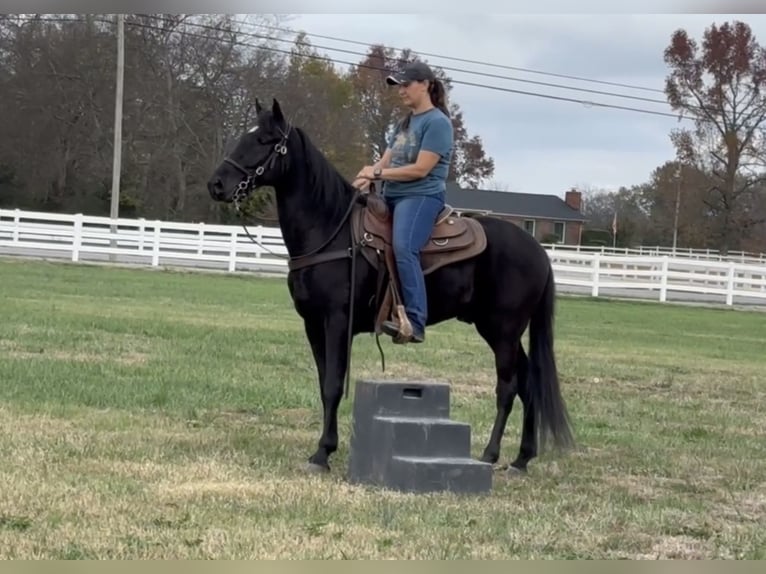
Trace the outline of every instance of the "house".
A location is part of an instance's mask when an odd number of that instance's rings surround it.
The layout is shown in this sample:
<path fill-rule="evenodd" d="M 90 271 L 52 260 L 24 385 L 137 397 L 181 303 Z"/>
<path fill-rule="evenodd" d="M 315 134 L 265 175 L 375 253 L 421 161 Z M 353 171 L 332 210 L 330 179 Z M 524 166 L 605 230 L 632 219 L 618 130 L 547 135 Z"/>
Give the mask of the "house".
<path fill-rule="evenodd" d="M 573 245 L 580 245 L 583 225 L 587 219 L 581 212 L 582 200 L 581 193 L 574 189 L 567 191 L 563 200 L 554 195 L 494 191 L 490 190 L 461 188 L 456 182 L 448 182 L 447 187 L 447 201 L 457 212 L 489 215 L 509 220 L 524 228 L 542 243 L 561 243 Z"/>

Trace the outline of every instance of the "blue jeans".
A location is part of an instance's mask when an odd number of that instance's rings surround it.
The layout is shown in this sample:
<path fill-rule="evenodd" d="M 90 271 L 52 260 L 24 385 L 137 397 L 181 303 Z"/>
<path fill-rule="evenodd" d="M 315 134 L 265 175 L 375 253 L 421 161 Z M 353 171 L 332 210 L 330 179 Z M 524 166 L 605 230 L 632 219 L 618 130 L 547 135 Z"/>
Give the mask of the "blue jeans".
<path fill-rule="evenodd" d="M 424 334 L 427 317 L 427 303 L 425 283 L 420 260 L 420 251 L 425 245 L 433 229 L 437 216 L 446 203 L 444 195 L 436 196 L 410 196 L 386 198 L 386 202 L 393 215 L 392 244 L 400 281 L 403 301 L 407 315 L 416 334 Z"/>

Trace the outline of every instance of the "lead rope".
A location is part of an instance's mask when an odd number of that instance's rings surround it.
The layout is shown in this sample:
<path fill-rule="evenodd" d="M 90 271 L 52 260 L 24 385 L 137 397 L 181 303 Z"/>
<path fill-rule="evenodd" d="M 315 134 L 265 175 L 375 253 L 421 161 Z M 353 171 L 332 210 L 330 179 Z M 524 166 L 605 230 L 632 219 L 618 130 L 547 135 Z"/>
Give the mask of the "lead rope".
<path fill-rule="evenodd" d="M 351 265 L 350 278 L 349 315 L 347 331 L 347 354 L 346 365 L 345 398 L 349 396 L 352 349 L 353 343 L 353 324 L 355 301 L 355 291 L 356 263 L 359 244 L 353 239 L 353 226 L 349 227 Z M 359 195 L 358 190 L 354 195 L 345 214 L 339 226 L 326 242 L 314 251 L 291 258 L 298 259 L 314 254 L 324 248 L 336 235 L 350 214 Z M 289 256 L 273 252 L 251 235 L 244 222 L 242 220 L 242 226 L 245 233 L 251 241 L 263 249 L 278 258 L 289 259 Z M 376 342 L 381 358 L 382 371 L 385 372 L 385 359 L 383 350 L 380 344 L 379 335 L 375 333 Z M 240 196 L 235 194 L 235 208 L 239 218 L 244 221 L 244 215 L 240 207 Z M 240 187 L 249 187 L 252 180 L 249 176 L 248 181 L 240 183 Z"/>
<path fill-rule="evenodd" d="M 248 230 L 244 222 L 244 216 L 241 211 L 239 202 L 234 203 L 238 217 L 242 220 L 241 224 L 245 233 L 250 240 L 261 248 L 277 258 L 288 259 L 289 257 L 283 254 L 276 253 L 272 251 L 253 237 Z"/>
<path fill-rule="evenodd" d="M 355 280 L 357 252 L 357 243 L 353 239 L 353 227 L 349 226 L 349 234 L 351 241 L 351 254 L 350 277 L 349 314 L 347 336 L 347 351 L 346 370 L 345 393 L 345 398 L 348 400 L 350 383 L 351 361 L 353 337 L 353 324 L 355 301 Z"/>

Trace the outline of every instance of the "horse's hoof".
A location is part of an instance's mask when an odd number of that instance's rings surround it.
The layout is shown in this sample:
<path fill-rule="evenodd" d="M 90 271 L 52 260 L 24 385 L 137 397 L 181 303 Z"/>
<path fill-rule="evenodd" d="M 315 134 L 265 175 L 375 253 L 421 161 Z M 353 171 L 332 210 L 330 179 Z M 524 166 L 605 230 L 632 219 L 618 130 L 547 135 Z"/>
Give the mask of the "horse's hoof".
<path fill-rule="evenodd" d="M 487 463 L 497 467 L 500 458 L 499 453 L 496 453 L 488 448 L 482 452 L 482 453 L 478 460 L 483 463 Z"/>
<path fill-rule="evenodd" d="M 305 471 L 310 474 L 324 474 L 329 473 L 330 470 L 329 467 L 310 462 L 305 464 Z"/>

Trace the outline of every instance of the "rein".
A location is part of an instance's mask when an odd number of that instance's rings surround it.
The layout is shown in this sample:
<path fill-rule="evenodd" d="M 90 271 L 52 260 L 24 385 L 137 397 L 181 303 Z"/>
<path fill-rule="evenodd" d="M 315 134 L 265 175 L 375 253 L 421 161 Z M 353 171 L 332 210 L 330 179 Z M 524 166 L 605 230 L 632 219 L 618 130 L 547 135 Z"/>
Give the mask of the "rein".
<path fill-rule="evenodd" d="M 345 393 L 345 397 L 348 398 L 350 382 L 350 369 L 353 334 L 354 305 L 356 281 L 356 264 L 360 244 L 354 241 L 353 229 L 349 226 L 350 248 L 321 253 L 338 235 L 348 220 L 362 191 L 356 188 L 346 211 L 332 234 L 318 247 L 304 254 L 292 256 L 275 253 L 251 236 L 243 220 L 242 226 L 248 238 L 255 244 L 276 257 L 288 260 L 288 269 L 292 271 L 322 263 L 347 258 L 351 258 L 349 307 Z M 274 168 L 279 157 L 287 154 L 287 142 L 291 127 L 286 132 L 280 131 L 282 137 L 261 165 L 252 170 L 247 169 L 231 158 L 225 156 L 224 161 L 245 175 L 233 192 L 233 199 L 238 218 L 243 219 L 241 202 L 249 196 L 255 187 L 255 178 L 263 175 L 266 171 Z M 378 339 L 377 344 L 384 366 L 385 361 L 382 349 Z"/>

